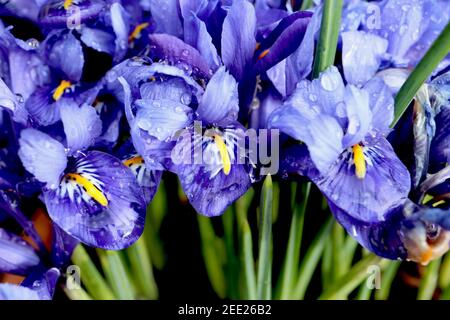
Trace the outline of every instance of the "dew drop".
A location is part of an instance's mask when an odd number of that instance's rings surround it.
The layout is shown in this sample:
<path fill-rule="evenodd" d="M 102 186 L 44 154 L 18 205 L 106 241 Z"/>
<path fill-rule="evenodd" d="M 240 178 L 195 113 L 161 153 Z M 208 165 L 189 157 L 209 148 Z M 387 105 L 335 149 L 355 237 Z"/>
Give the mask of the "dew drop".
<path fill-rule="evenodd" d="M 181 54 L 184 58 L 185 57 L 189 56 L 189 51 L 187 49 L 183 49 L 185 50 L 182 50 Z"/>
<path fill-rule="evenodd" d="M 408 26 L 405 24 L 404 24 L 400 26 L 399 33 L 400 35 L 404 35 L 408 29 Z"/>
<path fill-rule="evenodd" d="M 327 72 L 321 76 L 320 82 L 322 87 L 327 91 L 332 91 L 336 90 L 339 85 L 340 79 L 339 80 L 340 76 L 337 72 L 330 73 L 332 72 Z"/>
<path fill-rule="evenodd" d="M 191 95 L 187 93 L 183 93 L 181 96 L 181 102 L 186 105 L 189 105 L 190 104 L 192 100 Z"/>
<path fill-rule="evenodd" d="M 33 38 L 31 38 L 26 41 L 26 42 L 29 47 L 33 49 L 34 49 L 38 48 L 40 44 L 38 40 Z"/>

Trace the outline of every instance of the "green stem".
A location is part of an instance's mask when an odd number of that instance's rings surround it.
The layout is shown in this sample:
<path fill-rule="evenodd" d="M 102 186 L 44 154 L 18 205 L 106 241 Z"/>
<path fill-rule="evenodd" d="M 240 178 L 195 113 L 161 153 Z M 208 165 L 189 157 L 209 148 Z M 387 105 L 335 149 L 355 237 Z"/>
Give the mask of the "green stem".
<path fill-rule="evenodd" d="M 130 262 L 131 269 L 134 276 L 135 284 L 143 298 L 152 300 L 157 299 L 158 295 L 158 289 L 154 278 L 152 264 L 148 253 L 148 249 L 146 247 L 145 240 L 142 236 L 135 244 L 128 248 L 126 250 L 127 255 Z"/>
<path fill-rule="evenodd" d="M 272 262 L 271 258 L 272 244 L 272 222 L 273 206 L 272 208 L 273 200 L 273 187 L 271 175 L 268 175 L 264 182 L 262 190 L 260 207 L 259 236 L 259 252 L 258 261 L 257 284 L 257 295 L 258 299 L 269 299 L 270 297 L 267 288 L 271 286 L 271 266 Z"/>
<path fill-rule="evenodd" d="M 333 246 L 330 238 L 327 238 L 322 257 L 321 269 L 322 283 L 322 289 L 323 291 L 327 289 L 329 285 L 333 282 L 332 272 L 333 262 Z"/>
<path fill-rule="evenodd" d="M 146 244 L 150 257 L 150 259 L 156 269 L 161 270 L 164 266 L 166 257 L 165 256 L 163 245 L 159 236 L 159 229 L 162 221 L 168 210 L 167 195 L 165 185 L 162 180 L 161 183 L 156 194 L 147 209 L 147 215 L 144 234 Z"/>
<path fill-rule="evenodd" d="M 288 243 L 283 267 L 281 273 L 281 284 L 280 293 L 276 298 L 283 299 L 288 299 L 291 294 L 294 282 L 294 280 L 297 276 L 303 229 L 304 223 L 304 219 L 311 187 L 311 183 L 309 181 L 304 188 L 304 197 L 301 205 L 295 205 L 293 212 L 290 228 Z"/>
<path fill-rule="evenodd" d="M 243 267 L 246 293 L 244 297 L 246 299 L 252 300 L 256 300 L 257 296 L 256 281 L 254 261 L 253 253 L 252 234 L 247 218 L 247 212 L 249 201 L 245 201 L 251 197 L 248 193 L 240 199 L 236 201 L 236 210 L 238 222 L 239 229 L 241 237 L 240 240 L 240 249 L 241 253 L 240 256 Z"/>
<path fill-rule="evenodd" d="M 333 225 L 331 236 L 332 241 L 333 253 L 332 255 L 333 259 L 333 279 L 339 279 L 344 273 L 344 252 L 343 248 L 344 240 L 344 231 L 340 225 L 336 221 Z"/>
<path fill-rule="evenodd" d="M 376 290 L 375 295 L 375 299 L 378 300 L 387 300 L 389 297 L 391 287 L 393 280 L 394 280 L 401 263 L 400 261 L 391 261 L 382 275 L 381 285 L 379 290 Z"/>
<path fill-rule="evenodd" d="M 450 286 L 450 253 L 448 253 L 444 256 L 443 260 L 439 278 L 439 285 L 441 289 L 444 289 Z"/>
<path fill-rule="evenodd" d="M 301 263 L 298 274 L 298 279 L 294 288 L 292 295 L 292 299 L 303 299 L 313 274 L 322 255 L 323 250 L 331 229 L 333 221 L 331 216 L 325 224 L 324 224 L 314 240 L 313 241 L 307 251 Z"/>
<path fill-rule="evenodd" d="M 360 285 L 357 296 L 356 295 L 356 300 L 369 300 L 371 296 L 373 289 L 365 284 L 366 283 L 364 283 Z"/>
<path fill-rule="evenodd" d="M 426 268 L 424 275 L 420 283 L 417 298 L 419 300 L 431 300 L 436 289 L 438 280 L 439 268 L 441 264 L 441 259 L 436 259 L 438 260 L 431 261 Z"/>
<path fill-rule="evenodd" d="M 445 28 L 429 49 L 424 56 L 411 73 L 400 89 L 395 99 L 395 115 L 391 127 L 394 127 L 395 125 L 404 113 L 417 92 L 422 85 L 437 67 L 440 62 L 450 51 L 450 24 L 449 22 Z"/>
<path fill-rule="evenodd" d="M 128 275 L 127 269 L 119 251 L 103 250 L 97 250 L 98 255 L 107 279 L 114 292 L 118 299 L 123 300 L 131 300 L 135 298 L 135 294 L 134 289 Z"/>
<path fill-rule="evenodd" d="M 347 296 L 367 278 L 369 269 L 372 266 L 378 265 L 382 269 L 387 266 L 388 260 L 383 260 L 379 257 L 371 254 L 361 260 L 355 265 L 353 266 L 351 270 L 339 279 L 332 284 L 319 298 L 321 300 L 331 300 L 336 299 L 343 296 Z"/>
<path fill-rule="evenodd" d="M 69 299 L 74 300 L 92 300 L 92 298 L 86 291 L 81 288 L 77 289 L 69 289 L 66 287 L 64 287 L 63 290 Z"/>
<path fill-rule="evenodd" d="M 221 248 L 225 248 L 223 243 L 223 247 L 219 244 L 221 240 L 215 234 L 210 218 L 199 215 L 197 215 L 201 239 L 202 245 L 202 251 L 206 268 L 212 287 L 220 298 L 224 298 L 226 295 L 227 289 L 224 271 L 223 259 L 224 255 Z"/>
<path fill-rule="evenodd" d="M 305 10 L 310 8 L 310 6 L 311 8 L 313 4 L 313 0 L 305 0 L 302 2 L 301 9 L 301 10 Z"/>
<path fill-rule="evenodd" d="M 232 299 L 237 299 L 237 289 L 236 285 L 238 280 L 237 281 L 238 269 L 238 263 L 236 257 L 235 247 L 234 240 L 234 214 L 230 208 L 222 216 L 223 225 L 224 229 L 224 238 L 226 249 L 227 262 L 226 267 L 226 272 L 229 285 L 229 292 L 228 296 Z"/>
<path fill-rule="evenodd" d="M 80 277 L 82 282 L 86 288 L 90 296 L 95 299 L 102 300 L 114 300 L 115 297 L 111 289 L 103 278 L 95 265 L 82 245 L 80 243 L 75 249 L 72 255 L 72 259 L 73 263 L 79 267 L 81 272 Z"/>
<path fill-rule="evenodd" d="M 343 4 L 343 0 L 324 0 L 323 13 L 321 24 L 319 41 L 317 46 L 314 64 L 313 73 L 314 78 L 318 78 L 319 74 L 330 66 L 334 64 L 335 57 L 339 33 L 341 21 L 341 16 Z"/>

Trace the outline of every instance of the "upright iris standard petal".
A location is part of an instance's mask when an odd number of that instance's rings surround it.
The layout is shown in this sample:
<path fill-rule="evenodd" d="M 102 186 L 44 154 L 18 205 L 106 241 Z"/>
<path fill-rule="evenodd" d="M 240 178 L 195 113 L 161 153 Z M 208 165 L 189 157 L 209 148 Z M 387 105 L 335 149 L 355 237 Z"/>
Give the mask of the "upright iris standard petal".
<path fill-rule="evenodd" d="M 48 54 L 48 61 L 49 65 L 63 72 L 68 80 L 79 81 L 83 72 L 84 60 L 83 51 L 79 40 L 70 32 L 68 33 L 57 33 L 52 36 L 56 38 L 56 42 L 49 36 L 48 41 L 50 46 Z"/>
<path fill-rule="evenodd" d="M 237 116 L 239 111 L 238 88 L 238 85 L 234 78 L 226 71 L 225 67 L 220 67 L 210 80 L 202 97 L 197 110 L 198 117 L 209 124 L 226 125 L 237 120 Z"/>
<path fill-rule="evenodd" d="M 371 112 L 372 117 L 371 122 L 372 127 L 377 129 L 380 132 L 386 133 L 390 130 L 389 127 L 393 120 L 394 116 L 394 102 L 393 95 L 390 89 L 384 82 L 380 77 L 374 77 L 365 84 L 363 88 L 369 95 L 369 104 Z"/>
<path fill-rule="evenodd" d="M 134 243 L 142 233 L 145 220 L 145 202 L 143 194 L 132 172 L 115 157 L 98 151 L 90 151 L 84 156 L 77 158 L 75 163 L 68 169 L 69 173 L 65 175 L 56 189 L 44 191 L 44 200 L 49 214 L 53 221 L 67 233 L 85 243 L 97 247 L 107 249 L 122 249 Z"/>
<path fill-rule="evenodd" d="M 369 105 L 369 96 L 366 90 L 360 90 L 353 86 L 350 85 L 346 87 L 345 97 L 346 109 L 346 114 L 348 121 L 345 135 L 343 139 L 343 146 L 348 147 L 352 146 L 362 141 L 372 125 L 372 114 Z"/>
<path fill-rule="evenodd" d="M 116 62 L 121 60 L 126 54 L 128 47 L 128 39 L 130 32 L 129 23 L 127 23 L 126 14 L 125 10 L 120 3 L 114 2 L 110 8 L 111 18 L 111 22 L 115 35 L 115 48 L 114 61 Z"/>
<path fill-rule="evenodd" d="M 363 179 L 355 174 L 356 167 L 355 150 L 347 149 L 340 155 L 339 160 L 334 163 L 326 175 L 312 179 L 328 199 L 352 217 L 359 220 L 371 223 L 385 220 L 385 215 L 394 207 L 407 198 L 410 188 L 410 177 L 407 169 L 397 157 L 392 148 L 385 138 L 379 135 L 373 138 L 366 138 L 366 145 L 361 147 L 366 170 Z"/>
<path fill-rule="evenodd" d="M 141 95 L 146 98 L 136 100 L 135 105 L 137 110 L 135 118 L 135 124 L 141 129 L 162 141 L 168 140 L 179 130 L 189 125 L 192 120 L 192 109 L 186 105 L 190 103 L 192 92 L 180 78 L 175 78 L 162 82 L 152 82 L 145 84 L 141 87 Z"/>
<path fill-rule="evenodd" d="M 81 29 L 81 35 L 80 39 L 85 45 L 97 51 L 102 52 L 108 53 L 109 55 L 113 55 L 115 51 L 114 40 L 115 40 L 113 35 L 103 30 L 99 29 L 92 28 L 85 26 Z"/>
<path fill-rule="evenodd" d="M 0 228 L 0 272 L 5 273 L 12 273 L 20 275 L 24 275 L 40 263 L 40 259 L 33 248 L 21 238 Z"/>
<path fill-rule="evenodd" d="M 407 0 L 390 0 L 383 6 L 381 14 L 381 23 L 383 28 L 382 32 L 389 42 L 388 51 L 392 56 L 392 59 L 398 64 L 402 64 L 407 65 L 408 61 L 405 61 L 404 58 L 408 51 L 417 40 L 421 26 L 424 8 L 422 8 L 420 0 L 409 1 Z M 401 7 L 408 8 L 405 10 Z"/>
<path fill-rule="evenodd" d="M 235 0 L 230 8 L 224 21 L 223 26 L 221 45 L 223 63 L 227 66 L 233 76 L 239 81 L 243 79 L 245 71 L 249 64 L 251 63 L 256 45 L 256 19 L 255 10 L 252 4 L 245 0 Z"/>
<path fill-rule="evenodd" d="M 202 56 L 198 50 L 179 39 L 173 36 L 165 34 L 150 34 L 149 39 L 153 49 L 149 51 L 149 56 L 156 59 L 166 60 L 172 64 L 181 67 L 183 67 L 194 74 L 203 78 L 210 78 L 210 73 L 209 66 L 206 60 Z"/>
<path fill-rule="evenodd" d="M 155 21 L 156 25 L 156 32 L 169 34 L 180 38 L 183 34 L 183 29 L 181 20 L 178 14 L 178 0 L 149 0 L 150 8 L 151 14 L 152 12 L 152 17 Z"/>
<path fill-rule="evenodd" d="M 381 64 L 383 56 L 386 52 L 388 45 L 388 41 L 385 39 L 376 35 L 360 31 L 350 31 L 342 33 L 342 60 L 343 68 L 346 80 L 350 83 L 359 86 L 363 85 L 375 75 Z"/>
<path fill-rule="evenodd" d="M 302 42 L 311 19 L 312 13 L 300 11 L 290 15 L 279 22 L 277 26 L 260 44 L 257 54 L 257 61 L 255 67 L 258 73 L 267 70 L 286 58 L 290 55 L 300 46 Z"/>
<path fill-rule="evenodd" d="M 19 140 L 20 147 L 18 154 L 25 168 L 36 177 L 39 181 L 47 183 L 50 188 L 53 188 L 58 185 L 62 174 L 67 165 L 67 160 L 64 147 L 61 143 L 44 133 L 35 129 L 28 128 L 23 130 Z"/>
<path fill-rule="evenodd" d="M 216 49 L 212 41 L 212 36 L 208 33 L 206 25 L 203 21 L 191 12 L 190 20 L 191 28 L 194 29 L 191 42 L 186 41 L 187 34 L 185 33 L 185 41 L 189 44 L 196 48 L 204 58 L 208 64 L 210 68 L 214 71 L 220 66 L 221 62 Z"/>
<path fill-rule="evenodd" d="M 94 108 L 90 105 L 84 104 L 80 107 L 74 102 L 70 100 L 65 100 L 63 104 L 61 100 L 60 109 L 61 120 L 63 124 L 67 142 L 67 148 L 73 153 L 86 148 L 92 145 L 97 137 L 102 133 L 102 123 L 99 116 Z"/>

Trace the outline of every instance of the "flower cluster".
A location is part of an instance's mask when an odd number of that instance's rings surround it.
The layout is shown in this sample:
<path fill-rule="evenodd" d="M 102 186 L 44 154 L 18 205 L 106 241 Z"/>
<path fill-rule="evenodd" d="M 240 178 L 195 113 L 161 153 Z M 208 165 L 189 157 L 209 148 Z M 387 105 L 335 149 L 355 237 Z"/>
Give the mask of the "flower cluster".
<path fill-rule="evenodd" d="M 164 171 L 176 174 L 189 201 L 200 215 L 219 216 L 261 178 L 266 163 L 253 156 L 262 148 L 279 142 L 278 170 L 281 179 L 310 179 L 324 195 L 336 220 L 363 246 L 382 257 L 427 263 L 447 252 L 450 242 L 450 169 L 450 121 L 450 56 L 445 58 L 417 94 L 413 103 L 393 129 L 394 98 L 411 71 L 450 20 L 450 7 L 445 0 L 423 0 L 345 1 L 335 64 L 313 79 L 312 72 L 323 7 L 319 0 L 311 9 L 302 12 L 289 1 L 248 0 L 10 0 L 0 6 L 0 196 L 0 271 L 26 276 L 21 287 L 0 284 L 0 297 L 26 296 L 50 299 L 61 269 L 67 265 L 73 248 L 80 242 L 94 247 L 115 250 L 126 248 L 135 242 L 143 232 L 147 205 L 151 202 Z M 251 137 L 248 130 L 268 130 L 268 136 L 280 138 L 277 142 Z M 51 236 L 39 233 L 39 218 L 51 225 Z"/>

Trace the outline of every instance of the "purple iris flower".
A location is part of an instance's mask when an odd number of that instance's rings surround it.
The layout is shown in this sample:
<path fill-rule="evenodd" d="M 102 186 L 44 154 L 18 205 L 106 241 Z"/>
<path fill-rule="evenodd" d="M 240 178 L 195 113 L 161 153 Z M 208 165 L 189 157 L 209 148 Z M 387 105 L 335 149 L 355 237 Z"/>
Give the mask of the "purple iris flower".
<path fill-rule="evenodd" d="M 293 94 L 281 107 L 275 110 L 269 119 L 269 127 L 276 128 L 305 144 L 314 167 L 307 174 L 334 206 L 343 210 L 352 218 L 367 223 L 373 223 L 384 221 L 389 210 L 395 207 L 407 197 L 410 189 L 410 177 L 406 168 L 398 158 L 386 138 L 393 115 L 393 99 L 390 91 L 381 79 L 375 78 L 360 89 L 352 85 L 345 85 L 336 67 L 329 67 L 317 80 L 300 82 Z M 303 166 L 302 161 L 288 156 L 286 161 L 293 162 L 293 165 Z"/>
<path fill-rule="evenodd" d="M 358 85 L 362 85 L 374 76 L 379 69 L 388 67 L 405 68 L 413 68 L 419 61 L 450 20 L 450 8 L 447 1 L 435 0 L 388 0 L 379 2 L 347 1 L 347 10 L 344 10 L 342 32 L 342 58 L 345 76 L 348 82 Z M 436 72 L 443 69 L 450 64 L 448 58 L 441 63 Z"/>
<path fill-rule="evenodd" d="M 131 129 L 131 133 L 136 150 L 144 157 L 146 165 L 150 168 L 167 168 L 178 174 L 183 188 L 193 206 L 199 213 L 209 216 L 214 216 L 223 213 L 227 206 L 241 196 L 250 186 L 250 179 L 245 166 L 237 163 L 237 152 L 236 148 L 239 138 L 243 133 L 243 127 L 237 121 L 239 107 L 237 81 L 221 66 L 209 79 L 205 89 L 191 77 L 202 74 L 200 68 L 190 66 L 190 75 L 185 68 L 158 63 L 147 65 L 134 61 L 127 61 L 121 70 L 119 80 L 124 88 L 125 109 Z M 194 54 L 196 50 L 191 47 L 189 55 L 191 64 L 196 66 L 198 56 Z M 193 160 L 195 150 L 201 150 L 202 159 L 199 163 Z M 195 121 L 201 122 L 200 127 L 195 127 Z M 181 50 L 188 49 L 186 44 Z"/>
<path fill-rule="evenodd" d="M 43 132 L 30 128 L 22 130 L 19 141 L 20 147 L 18 154 L 25 168 L 44 184 L 42 198 L 53 221 L 66 232 L 83 242 L 93 246 L 108 249 L 119 249 L 129 246 L 142 234 L 145 217 L 145 202 L 143 193 L 132 171 L 116 157 L 106 153 L 94 150 L 85 150 L 91 146 L 100 135 L 102 131 L 102 123 L 95 109 L 91 106 L 86 104 L 79 106 L 68 99 L 61 107 L 60 113 L 65 135 L 65 141 L 61 142 Z"/>

